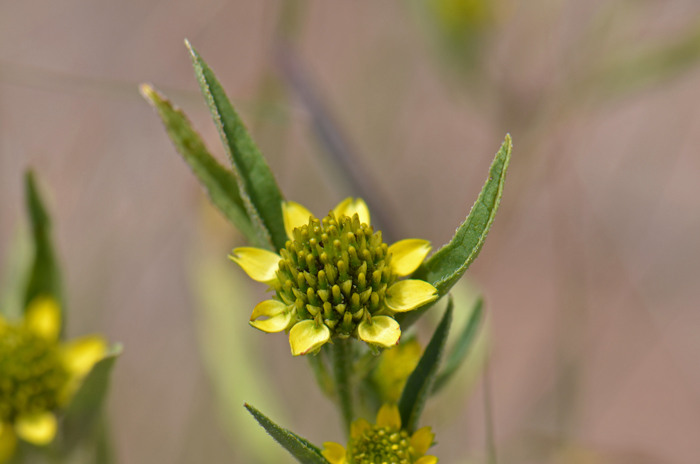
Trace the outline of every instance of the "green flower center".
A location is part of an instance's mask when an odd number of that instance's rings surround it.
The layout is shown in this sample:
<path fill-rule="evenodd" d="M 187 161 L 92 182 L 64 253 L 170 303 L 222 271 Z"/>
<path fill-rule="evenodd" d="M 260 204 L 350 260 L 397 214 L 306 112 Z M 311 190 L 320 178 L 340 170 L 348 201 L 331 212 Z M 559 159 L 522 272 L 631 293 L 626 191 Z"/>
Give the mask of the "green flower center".
<path fill-rule="evenodd" d="M 383 243 L 380 231 L 374 232 L 372 227 L 360 222 L 357 213 L 352 218 L 342 215 L 338 220 L 332 212 L 321 221 L 310 217 L 309 224 L 293 229 L 293 237 L 280 252 L 282 258 L 277 273 L 277 281 L 272 284 L 279 299 L 288 305 L 295 304 L 297 321 L 313 319 L 329 328 L 333 337 L 357 336 L 357 326 L 362 320 L 383 310 L 387 287 L 395 282 L 397 275 L 392 271 L 387 245 Z"/>
<path fill-rule="evenodd" d="M 34 334 L 24 327 L 6 326 L 0 329 L 0 422 L 13 422 L 18 415 L 36 413 L 54 409 L 58 406 L 60 395 L 70 377 L 61 360 L 58 344 L 50 342 Z"/>
<path fill-rule="evenodd" d="M 412 454 L 415 452 L 410 445 L 410 439 L 407 431 L 397 431 L 394 427 L 380 427 L 376 425 L 365 431 L 359 438 L 352 441 L 348 454 L 351 463 L 356 464 L 409 464 L 413 462 Z"/>

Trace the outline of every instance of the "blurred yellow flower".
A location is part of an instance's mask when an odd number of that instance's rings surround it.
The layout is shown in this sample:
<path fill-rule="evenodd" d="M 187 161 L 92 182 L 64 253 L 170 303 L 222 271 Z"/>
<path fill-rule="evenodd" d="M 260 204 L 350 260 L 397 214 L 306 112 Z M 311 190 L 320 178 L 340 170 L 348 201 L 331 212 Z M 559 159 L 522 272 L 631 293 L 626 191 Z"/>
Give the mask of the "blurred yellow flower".
<path fill-rule="evenodd" d="M 418 364 L 422 354 L 422 350 L 420 344 L 414 339 L 407 342 L 402 342 L 394 349 L 383 352 L 376 367 L 373 371 L 371 378 L 381 398 L 382 402 L 389 403 L 396 403 L 399 399 L 408 378 Z"/>
<path fill-rule="evenodd" d="M 408 432 L 401 429 L 401 419 L 397 406 L 393 404 L 385 404 L 379 409 L 375 426 L 363 419 L 359 419 L 351 424 L 351 435 L 347 449 L 340 444 L 333 442 L 325 442 L 322 454 L 331 464 L 371 464 L 380 463 L 415 464 L 434 464 L 438 462 L 437 456 L 425 455 L 434 442 L 434 435 L 429 427 L 423 427 L 410 436 Z"/>
<path fill-rule="evenodd" d="M 38 446 L 48 445 L 53 439 L 57 430 L 56 411 L 69 403 L 84 377 L 92 368 L 94 364 L 104 357 L 106 350 L 106 341 L 100 336 L 85 336 L 65 343 L 60 340 L 61 322 L 61 312 L 58 302 L 53 298 L 41 296 L 31 301 L 21 322 L 14 324 L 0 317 L 0 463 L 9 459 L 13 454 L 18 438 Z"/>
<path fill-rule="evenodd" d="M 289 331 L 291 350 L 295 356 L 317 351 L 321 346 L 335 338 L 353 337 L 365 341 L 372 347 L 390 348 L 398 343 L 401 333 L 398 322 L 393 318 L 394 314 L 412 310 L 438 298 L 437 290 L 427 282 L 420 280 L 397 280 L 416 271 L 431 249 L 428 241 L 417 239 L 406 239 L 389 246 L 382 241 L 381 231 L 375 232 L 370 225 L 369 209 L 363 200 L 347 198 L 320 221 L 299 203 L 283 202 L 284 224 L 289 240 L 279 254 L 258 248 L 246 247 L 234 249 L 230 258 L 241 266 L 252 279 L 269 284 L 276 294 L 273 298 L 262 302 L 255 307 L 250 318 L 250 325 L 267 333 Z"/>

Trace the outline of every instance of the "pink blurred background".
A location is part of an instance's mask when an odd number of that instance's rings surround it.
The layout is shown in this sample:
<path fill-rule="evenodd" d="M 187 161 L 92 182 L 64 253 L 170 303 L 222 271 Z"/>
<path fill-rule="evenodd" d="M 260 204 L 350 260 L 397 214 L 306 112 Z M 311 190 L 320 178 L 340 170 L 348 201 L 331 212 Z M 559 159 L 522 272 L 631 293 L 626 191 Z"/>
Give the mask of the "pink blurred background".
<path fill-rule="evenodd" d="M 437 246 L 447 241 L 468 212 L 486 177 L 487 169 L 506 132 L 513 136 L 515 147 L 501 210 L 481 255 L 467 275 L 485 296 L 491 324 L 490 384 L 497 451 L 500 463 L 700 463 L 700 155 L 700 68 L 700 5 L 695 1 L 487 0 L 391 1 L 373 2 L 240 0 L 160 1 L 25 0 L 0 2 L 0 263 L 8 261 L 24 223 L 22 173 L 32 165 L 50 199 L 55 239 L 64 267 L 70 305 L 69 334 L 103 331 L 126 347 L 115 374 L 109 410 L 120 463 L 257 462 L 262 459 L 235 430 L 242 424 L 258 427 L 240 406 L 231 413 L 221 405 L 221 394 L 233 394 L 240 377 L 221 390 L 201 354 L 208 341 L 195 284 L 202 253 L 239 278 L 225 254 L 242 240 L 208 208 L 201 189 L 172 146 L 156 115 L 138 94 L 138 84 L 147 80 L 184 108 L 217 157 L 224 153 L 196 83 L 183 39 L 188 38 L 216 72 L 267 157 L 285 194 L 320 214 L 353 192 L 314 131 L 314 110 L 291 85 L 281 61 L 296 60 L 344 136 L 384 206 L 397 237 L 425 237 Z M 341 438 L 332 408 L 315 388 L 304 361 L 290 358 L 284 336 L 265 336 L 249 329 L 249 351 L 215 354 L 253 359 L 260 378 L 275 379 L 265 390 L 278 395 L 270 415 L 317 443 Z M 475 388 L 432 399 L 426 417 L 438 432 L 435 453 L 445 463 L 485 462 L 484 390 L 480 381 Z M 245 284 L 238 304 L 231 302 L 231 322 L 245 328 L 251 305 L 262 298 L 262 289 Z"/>

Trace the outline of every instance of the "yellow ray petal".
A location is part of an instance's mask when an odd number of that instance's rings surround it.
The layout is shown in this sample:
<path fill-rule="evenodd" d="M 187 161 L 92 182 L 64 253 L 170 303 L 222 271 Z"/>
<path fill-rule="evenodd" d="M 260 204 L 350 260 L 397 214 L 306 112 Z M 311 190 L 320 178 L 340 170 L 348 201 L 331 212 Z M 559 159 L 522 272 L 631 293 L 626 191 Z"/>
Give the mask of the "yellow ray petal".
<path fill-rule="evenodd" d="M 357 212 L 361 223 L 370 224 L 370 213 L 365 201 L 360 198 L 354 199 L 352 197 L 348 197 L 337 205 L 333 210 L 336 217 L 343 215 L 351 217 Z"/>
<path fill-rule="evenodd" d="M 435 464 L 438 462 L 438 458 L 434 456 L 424 456 L 413 463 L 416 464 Z"/>
<path fill-rule="evenodd" d="M 333 442 L 323 442 L 324 450 L 320 453 L 332 464 L 346 464 L 346 452 L 345 448 L 341 445 L 337 443 Z"/>
<path fill-rule="evenodd" d="M 363 320 L 358 327 L 358 334 L 361 340 L 384 348 L 390 348 L 396 345 L 400 339 L 401 333 L 400 326 L 396 320 L 389 316 L 374 316 L 371 321 Z"/>
<path fill-rule="evenodd" d="M 386 290 L 386 304 L 389 309 L 395 312 L 406 312 L 414 309 L 438 298 L 437 289 L 427 282 L 420 280 L 404 280 L 395 283 Z"/>
<path fill-rule="evenodd" d="M 17 441 L 15 433 L 11 425 L 7 424 L 0 423 L 0 463 L 4 463 L 8 461 L 14 454 L 16 447 L 16 443 Z"/>
<path fill-rule="evenodd" d="M 56 433 L 57 427 L 57 420 L 53 413 L 48 412 L 29 415 L 22 415 L 17 418 L 15 422 L 15 431 L 20 438 L 35 445 L 41 446 L 49 444 L 53 439 Z"/>
<path fill-rule="evenodd" d="M 397 405 L 393 404 L 384 404 L 380 409 L 377 415 L 376 425 L 380 427 L 393 427 L 397 430 L 401 428 L 401 419 L 399 411 Z"/>
<path fill-rule="evenodd" d="M 300 227 L 309 223 L 309 219 L 313 216 L 311 212 L 299 203 L 288 201 L 283 201 L 282 206 L 285 229 L 288 237 L 292 239 L 293 235 L 292 233 L 294 229 Z"/>
<path fill-rule="evenodd" d="M 267 300 L 256 305 L 250 318 L 250 325 L 262 331 L 269 333 L 274 333 L 283 331 L 288 327 L 292 317 L 292 313 L 286 304 L 276 300 Z M 268 318 L 261 320 L 256 320 L 263 316 Z"/>
<path fill-rule="evenodd" d="M 370 423 L 364 419 L 361 418 L 351 423 L 351 438 L 356 439 L 360 437 L 367 430 L 372 428 Z"/>
<path fill-rule="evenodd" d="M 61 347 L 61 351 L 66 369 L 72 374 L 77 377 L 83 377 L 91 370 L 94 365 L 104 357 L 107 350 L 107 342 L 103 337 L 96 335 L 89 335 L 72 340 Z"/>
<path fill-rule="evenodd" d="M 392 255 L 391 264 L 392 268 L 399 277 L 406 276 L 414 272 L 424 260 L 431 249 L 430 241 L 419 239 L 406 239 L 397 242 L 388 247 L 388 252 Z"/>
<path fill-rule="evenodd" d="M 434 434 L 429 426 L 425 426 L 418 430 L 412 435 L 411 440 L 411 445 L 414 449 L 417 456 L 423 456 L 428 450 L 432 444 L 434 440 Z"/>
<path fill-rule="evenodd" d="M 294 325 L 290 331 L 289 336 L 291 351 L 294 356 L 304 355 L 319 348 L 330 340 L 330 330 L 323 324 L 318 324 L 313 320 L 305 320 Z"/>
<path fill-rule="evenodd" d="M 50 341 L 55 341 L 58 339 L 61 327 L 61 313 L 59 304 L 54 298 L 46 296 L 38 296 L 31 301 L 27 308 L 24 321 L 27 328 L 37 335 Z"/>
<path fill-rule="evenodd" d="M 281 257 L 277 254 L 263 249 L 251 247 L 241 247 L 233 250 L 229 258 L 238 264 L 253 280 L 269 284 L 276 279 L 276 271 L 278 270 Z"/>

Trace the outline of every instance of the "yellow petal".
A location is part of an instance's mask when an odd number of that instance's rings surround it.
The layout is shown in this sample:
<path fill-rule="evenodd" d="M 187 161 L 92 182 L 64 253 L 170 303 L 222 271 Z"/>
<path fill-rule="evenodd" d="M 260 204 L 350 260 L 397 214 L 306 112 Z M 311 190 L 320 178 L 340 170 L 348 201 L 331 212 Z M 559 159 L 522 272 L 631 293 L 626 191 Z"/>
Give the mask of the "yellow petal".
<path fill-rule="evenodd" d="M 40 296 L 33 299 L 28 306 L 25 315 L 25 324 L 28 329 L 37 335 L 50 341 L 57 341 L 61 327 L 61 313 L 59 304 L 54 298 L 46 296 Z"/>
<path fill-rule="evenodd" d="M 365 202 L 361 198 L 353 199 L 352 197 L 348 197 L 337 205 L 333 210 L 334 213 L 337 219 L 341 215 L 352 217 L 356 212 L 358 215 L 361 223 L 369 225 L 370 223 L 370 215 L 369 210 Z"/>
<path fill-rule="evenodd" d="M 434 456 L 424 456 L 413 463 L 416 464 L 435 464 L 438 462 L 438 458 Z"/>
<path fill-rule="evenodd" d="M 351 423 L 351 438 L 356 439 L 362 436 L 365 431 L 372 428 L 370 423 L 364 419 L 361 418 Z"/>
<path fill-rule="evenodd" d="M 438 298 L 437 289 L 427 282 L 420 280 L 404 280 L 395 283 L 387 289 L 386 296 L 386 304 L 389 309 L 395 312 L 406 312 L 414 309 Z"/>
<path fill-rule="evenodd" d="M 288 201 L 283 201 L 282 206 L 285 229 L 288 237 L 292 239 L 293 235 L 292 233 L 294 229 L 300 227 L 309 223 L 309 219 L 313 216 L 311 212 L 299 203 Z"/>
<path fill-rule="evenodd" d="M 56 433 L 57 427 L 57 420 L 53 413 L 49 412 L 36 414 L 19 416 L 15 422 L 15 431 L 20 438 L 35 445 L 41 446 L 49 444 L 53 439 Z"/>
<path fill-rule="evenodd" d="M 358 327 L 358 335 L 363 341 L 385 348 L 390 348 L 396 345 L 400 339 L 401 333 L 400 326 L 396 320 L 389 316 L 374 316 L 371 321 L 363 320 Z"/>
<path fill-rule="evenodd" d="M 10 459 L 14 454 L 16 447 L 16 443 L 17 441 L 16 436 L 12 427 L 10 424 L 6 424 L 0 423 L 0 463 L 4 463 Z"/>
<path fill-rule="evenodd" d="M 337 443 L 333 442 L 323 442 L 324 450 L 320 453 L 332 464 L 346 464 L 346 452 L 345 448 L 341 445 Z"/>
<path fill-rule="evenodd" d="M 397 430 L 401 428 L 401 419 L 400 414 L 398 408 L 396 404 L 384 404 L 380 409 L 377 415 L 376 425 L 380 427 L 393 427 Z"/>
<path fill-rule="evenodd" d="M 262 331 L 269 333 L 281 332 L 287 328 L 292 318 L 292 313 L 286 304 L 276 300 L 267 300 L 256 305 L 250 318 L 250 325 Z M 263 316 L 268 318 L 261 320 L 256 320 Z"/>
<path fill-rule="evenodd" d="M 107 342 L 103 337 L 96 335 L 89 335 L 72 340 L 61 347 L 64 364 L 69 372 L 77 377 L 82 377 L 89 373 L 93 366 L 104 357 L 107 350 Z"/>
<path fill-rule="evenodd" d="M 414 272 L 424 260 L 431 249 L 430 241 L 419 239 L 404 239 L 393 244 L 388 248 L 388 252 L 392 255 L 391 262 L 391 267 L 398 276 L 406 276 Z"/>
<path fill-rule="evenodd" d="M 305 320 L 294 325 L 290 331 L 289 336 L 291 351 L 294 356 L 304 355 L 319 348 L 330 340 L 330 330 L 323 324 L 318 324 L 313 320 Z"/>
<path fill-rule="evenodd" d="M 416 456 L 423 456 L 428 450 L 433 443 L 434 439 L 434 434 L 429 426 L 426 426 L 416 431 L 411 438 L 411 445 L 414 449 Z"/>
<path fill-rule="evenodd" d="M 251 247 L 241 247 L 233 250 L 229 258 L 235 262 L 255 281 L 266 283 L 272 283 L 276 278 L 276 271 L 278 270 L 281 257 L 277 254 L 263 249 Z"/>

